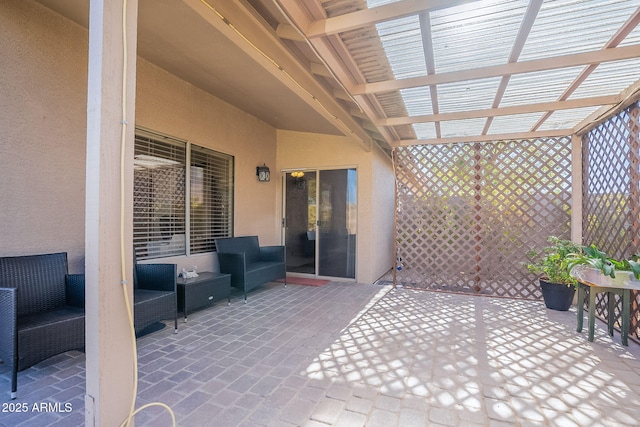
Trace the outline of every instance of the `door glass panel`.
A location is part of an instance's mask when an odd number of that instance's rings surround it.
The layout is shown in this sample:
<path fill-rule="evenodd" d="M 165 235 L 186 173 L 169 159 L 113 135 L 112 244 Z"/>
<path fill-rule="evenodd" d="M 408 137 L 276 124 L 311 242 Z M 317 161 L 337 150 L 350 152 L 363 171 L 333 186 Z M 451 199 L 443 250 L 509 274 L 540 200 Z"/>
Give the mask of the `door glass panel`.
<path fill-rule="evenodd" d="M 320 171 L 319 176 L 318 242 L 319 260 L 319 275 L 335 277 L 355 278 L 355 260 L 357 204 L 356 190 L 357 186 L 356 169 L 346 169 L 344 170 L 334 170 Z"/>
<path fill-rule="evenodd" d="M 305 171 L 294 174 L 286 173 L 285 228 L 285 243 L 287 250 L 287 271 L 292 272 L 312 274 L 316 274 L 316 254 L 315 250 L 316 238 L 316 214 L 317 210 L 316 193 L 316 171 Z M 301 177 L 296 175 L 303 174 Z"/>

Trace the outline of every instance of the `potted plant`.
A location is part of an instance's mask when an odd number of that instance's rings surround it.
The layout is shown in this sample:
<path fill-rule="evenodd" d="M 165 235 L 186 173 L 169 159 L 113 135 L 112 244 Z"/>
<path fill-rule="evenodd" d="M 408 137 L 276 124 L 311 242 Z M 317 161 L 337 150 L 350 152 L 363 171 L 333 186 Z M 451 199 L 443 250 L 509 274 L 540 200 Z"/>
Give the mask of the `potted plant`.
<path fill-rule="evenodd" d="M 526 254 L 530 261 L 527 265 L 528 270 L 539 276 L 539 280 L 545 304 L 547 308 L 560 311 L 567 311 L 571 305 L 577 284 L 577 279 L 570 274 L 571 268 L 569 261 L 573 255 L 582 253 L 582 246 L 568 240 L 564 240 L 554 236 L 550 236 L 547 241 L 549 245 L 540 251 L 531 250 Z"/>
<path fill-rule="evenodd" d="M 609 286 L 623 286 L 631 281 L 635 281 L 640 280 L 640 263 L 638 263 L 639 255 L 634 255 L 629 259 L 619 260 L 609 257 L 593 245 L 583 247 L 580 253 L 571 254 L 568 258 L 567 262 L 567 266 L 572 276 L 596 285 Z"/>

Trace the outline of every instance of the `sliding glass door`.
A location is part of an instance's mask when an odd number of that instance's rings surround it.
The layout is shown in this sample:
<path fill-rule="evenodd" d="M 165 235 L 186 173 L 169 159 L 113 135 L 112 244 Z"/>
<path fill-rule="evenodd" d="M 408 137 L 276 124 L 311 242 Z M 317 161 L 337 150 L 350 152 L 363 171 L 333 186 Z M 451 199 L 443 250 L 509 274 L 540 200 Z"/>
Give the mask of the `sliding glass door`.
<path fill-rule="evenodd" d="M 285 216 L 283 220 L 285 244 L 287 248 L 287 272 L 332 277 L 355 278 L 356 231 L 357 225 L 357 174 L 355 169 L 342 169 L 340 170 L 302 171 L 286 172 L 285 177 Z"/>
<path fill-rule="evenodd" d="M 283 220 L 285 243 L 287 250 L 287 272 L 311 274 L 316 275 L 316 256 L 315 245 L 317 204 L 316 199 L 316 171 L 299 171 L 285 174 L 285 216 Z"/>

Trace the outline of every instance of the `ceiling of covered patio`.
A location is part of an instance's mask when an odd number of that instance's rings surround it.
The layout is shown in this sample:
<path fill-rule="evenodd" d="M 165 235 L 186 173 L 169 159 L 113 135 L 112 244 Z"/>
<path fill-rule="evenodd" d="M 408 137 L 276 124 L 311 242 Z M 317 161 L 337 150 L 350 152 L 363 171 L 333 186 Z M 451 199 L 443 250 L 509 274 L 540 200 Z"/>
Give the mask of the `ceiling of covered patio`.
<path fill-rule="evenodd" d="M 367 147 L 374 142 L 386 149 L 414 144 L 521 139 L 569 135 L 602 117 L 637 92 L 640 66 L 640 8 L 635 0 L 303 0 L 244 0 L 226 1 L 204 0 L 139 0 L 138 54 L 172 73 L 280 129 L 346 135 Z M 40 2 L 87 27 L 89 2 L 79 0 Z"/>

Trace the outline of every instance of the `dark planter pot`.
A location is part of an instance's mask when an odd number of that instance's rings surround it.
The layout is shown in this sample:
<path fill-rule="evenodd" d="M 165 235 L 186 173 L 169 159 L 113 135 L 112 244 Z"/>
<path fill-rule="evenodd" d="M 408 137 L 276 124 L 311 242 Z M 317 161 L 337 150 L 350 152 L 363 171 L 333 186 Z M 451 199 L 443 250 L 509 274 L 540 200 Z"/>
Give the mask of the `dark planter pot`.
<path fill-rule="evenodd" d="M 540 280 L 540 284 L 545 304 L 547 308 L 559 311 L 566 311 L 570 308 L 575 292 L 575 287 L 562 284 L 553 283 Z"/>

